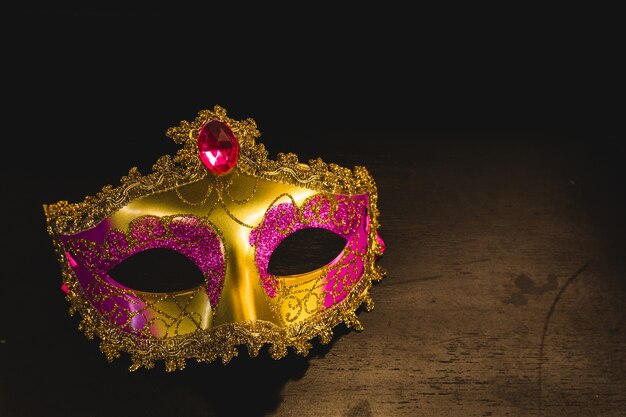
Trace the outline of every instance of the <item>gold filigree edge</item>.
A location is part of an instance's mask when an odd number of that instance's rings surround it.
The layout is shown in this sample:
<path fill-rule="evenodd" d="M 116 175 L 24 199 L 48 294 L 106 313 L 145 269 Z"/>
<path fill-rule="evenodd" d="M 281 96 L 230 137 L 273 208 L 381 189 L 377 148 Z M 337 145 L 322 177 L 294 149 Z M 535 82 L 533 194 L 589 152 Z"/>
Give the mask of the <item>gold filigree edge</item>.
<path fill-rule="evenodd" d="M 63 245 L 48 225 L 49 232 L 54 236 L 54 246 L 58 259 L 62 266 L 63 281 L 67 286 L 69 292 L 65 299 L 70 303 L 69 311 L 72 316 L 77 312 L 82 316 L 78 327 L 90 341 L 96 336 L 100 339 L 100 349 L 109 362 L 120 357 L 122 352 L 129 353 L 131 361 L 129 371 L 134 371 L 142 367 L 149 369 L 154 367 L 155 361 L 164 360 L 166 372 L 185 369 L 186 359 L 194 359 L 198 362 L 213 362 L 219 357 L 225 365 L 239 353 L 237 346 L 246 346 L 251 357 L 257 356 L 263 345 L 268 344 L 271 357 L 278 360 L 286 356 L 290 347 L 297 353 L 306 356 L 312 347 L 311 340 L 317 337 L 321 344 L 328 344 L 332 339 L 334 327 L 341 323 L 357 331 L 364 330 L 356 314 L 357 309 L 364 303 L 367 311 L 371 311 L 374 306 L 370 293 L 372 284 L 381 280 L 385 274 L 384 269 L 375 264 L 376 257 L 382 253 L 379 245 L 375 245 L 374 250 L 368 252 L 366 267 L 363 275 L 344 300 L 307 320 L 282 328 L 270 322 L 259 320 L 225 324 L 187 334 L 164 339 L 144 338 L 127 333 L 115 326 L 105 318 L 88 302 L 64 253 Z M 369 238 L 375 238 L 375 228 L 371 228 Z"/>
<path fill-rule="evenodd" d="M 166 133 L 174 142 L 183 146 L 174 156 L 166 155 L 160 157 L 152 167 L 152 172 L 143 176 L 136 167 L 131 168 L 128 174 L 122 177 L 119 186 L 106 185 L 94 196 L 87 196 L 82 202 L 72 203 L 64 200 L 43 207 L 49 222 L 59 233 L 74 234 L 93 227 L 106 217 L 132 200 L 179 187 L 202 179 L 207 175 L 207 171 L 197 156 L 196 133 L 206 121 L 214 119 L 220 120 L 228 124 L 238 139 L 240 147 L 240 156 L 235 169 L 270 181 L 288 183 L 313 189 L 322 192 L 352 195 L 366 192 L 375 194 L 375 183 L 365 167 L 355 166 L 353 170 L 331 163 L 324 163 L 321 158 L 312 159 L 307 163 L 300 162 L 295 153 L 278 153 L 276 160 L 269 159 L 267 151 L 262 143 L 255 143 L 260 134 L 254 120 L 250 118 L 240 121 L 229 118 L 225 109 L 216 105 L 213 110 L 201 110 L 192 122 L 181 121 L 179 126 L 168 129 Z"/>

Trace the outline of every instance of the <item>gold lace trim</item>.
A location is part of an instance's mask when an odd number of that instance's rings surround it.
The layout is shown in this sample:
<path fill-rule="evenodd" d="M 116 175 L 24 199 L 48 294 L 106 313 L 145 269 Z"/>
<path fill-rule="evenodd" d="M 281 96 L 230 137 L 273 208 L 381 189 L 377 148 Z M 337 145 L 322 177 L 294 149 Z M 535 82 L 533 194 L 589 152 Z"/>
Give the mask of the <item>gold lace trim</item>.
<path fill-rule="evenodd" d="M 90 340 L 97 336 L 100 340 L 100 348 L 109 362 L 119 357 L 123 351 L 129 353 L 131 359 L 130 372 L 143 367 L 151 370 L 157 360 L 164 360 L 166 372 L 184 368 L 187 358 L 194 359 L 199 362 L 212 362 L 219 357 L 225 365 L 238 354 L 237 346 L 245 344 L 251 357 L 257 356 L 263 344 L 269 344 L 269 352 L 272 358 L 279 359 L 286 355 L 290 346 L 296 353 L 306 356 L 312 347 L 311 340 L 317 337 L 321 344 L 329 344 L 333 335 L 333 327 L 343 322 L 348 327 L 358 331 L 364 330 L 356 314 L 356 310 L 364 303 L 367 311 L 371 311 L 374 306 L 370 293 L 372 283 L 380 281 L 385 275 L 384 269 L 374 264 L 376 254 L 368 252 L 365 273 L 344 300 L 329 309 L 322 311 L 311 319 L 282 328 L 270 322 L 259 320 L 225 324 L 183 335 L 162 339 L 141 337 L 127 333 L 114 325 L 99 313 L 89 302 L 78 282 L 64 254 L 62 243 L 55 239 L 54 243 L 58 259 L 63 267 L 63 280 L 70 291 L 66 298 L 70 305 L 69 311 L 72 316 L 77 312 L 82 316 L 78 327 Z"/>
<path fill-rule="evenodd" d="M 227 123 L 239 140 L 240 152 L 236 167 L 244 173 L 271 181 L 288 183 L 327 193 L 352 195 L 366 192 L 371 193 L 375 192 L 375 183 L 365 167 L 357 166 L 352 170 L 330 163 L 325 163 L 319 158 L 309 160 L 308 164 L 300 162 L 294 153 L 277 153 L 277 160 L 270 160 L 264 145 L 255 141 L 260 135 L 253 118 L 238 121 L 228 117 L 225 109 L 216 105 L 213 110 L 202 110 L 192 122 L 181 121 L 179 126 L 168 129 L 166 133 L 175 143 L 183 145 L 174 156 L 166 155 L 160 157 L 152 167 L 152 172 L 143 176 L 136 167 L 131 168 L 127 175 L 122 177 L 119 186 L 115 187 L 108 185 L 94 196 L 88 196 L 81 202 L 73 203 L 63 200 L 45 207 L 47 217 L 58 232 L 64 234 L 73 234 L 92 228 L 103 219 L 135 199 L 156 193 L 176 188 L 202 179 L 207 175 L 207 170 L 197 156 L 197 132 L 206 121 L 216 119 Z"/>

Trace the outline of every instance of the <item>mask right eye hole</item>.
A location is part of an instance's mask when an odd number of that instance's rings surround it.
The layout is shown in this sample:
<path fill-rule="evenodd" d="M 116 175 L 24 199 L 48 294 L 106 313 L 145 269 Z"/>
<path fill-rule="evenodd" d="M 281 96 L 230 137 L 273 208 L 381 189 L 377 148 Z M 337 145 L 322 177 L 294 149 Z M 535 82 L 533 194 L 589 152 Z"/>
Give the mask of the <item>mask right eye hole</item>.
<path fill-rule="evenodd" d="M 157 293 L 174 292 L 188 290 L 203 285 L 205 280 L 201 270 L 186 256 L 174 250 L 165 248 L 154 248 L 137 253 L 126 259 L 108 272 L 109 277 L 126 287 L 143 292 L 153 292 Z"/>
<path fill-rule="evenodd" d="M 278 276 L 296 275 L 308 272 L 324 267 L 332 261 L 339 255 L 346 245 L 346 240 L 342 237 L 328 230 L 320 228 L 309 228 L 296 231 L 283 240 L 271 255 L 267 271 L 268 274 Z"/>

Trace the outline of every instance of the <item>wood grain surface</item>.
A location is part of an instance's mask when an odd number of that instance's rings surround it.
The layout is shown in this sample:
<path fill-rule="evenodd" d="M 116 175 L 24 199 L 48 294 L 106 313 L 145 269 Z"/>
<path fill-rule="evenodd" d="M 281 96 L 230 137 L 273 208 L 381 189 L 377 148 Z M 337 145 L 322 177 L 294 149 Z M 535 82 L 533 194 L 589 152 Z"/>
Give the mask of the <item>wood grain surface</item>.
<path fill-rule="evenodd" d="M 47 235 L 40 230 L 28 239 L 44 261 L 40 264 L 16 250 L 10 294 L 31 294 L 34 308 L 19 312 L 26 322 L 39 323 L 36 334 L 21 322 L 4 323 L 0 355 L 3 372 L 0 409 L 2 415 L 146 415 L 407 416 L 623 416 L 626 405 L 626 356 L 623 194 L 618 162 L 624 156 L 617 151 L 585 140 L 526 135 L 500 134 L 490 136 L 418 135 L 397 137 L 403 152 L 377 148 L 376 138 L 362 136 L 322 137 L 315 143 L 323 148 L 336 143 L 327 160 L 349 165 L 357 161 L 367 166 L 378 182 L 382 235 L 388 249 L 379 262 L 388 272 L 386 278 L 372 289 L 375 310 L 358 314 L 366 330 L 357 332 L 338 326 L 330 346 L 317 344 L 307 358 L 292 354 L 277 362 L 263 350 L 257 359 L 250 359 L 244 349 L 229 365 L 190 363 L 184 371 L 168 374 L 160 368 L 129 373 L 127 356 L 108 364 L 98 350 L 96 341 L 88 341 L 76 330 L 77 318 L 67 318 L 66 303 L 58 293 L 55 262 Z M 22 196 L 36 207 L 37 196 Z M 32 272 L 46 281 L 32 281 Z M 15 224 L 16 234 L 26 225 Z M 43 178 L 26 185 L 46 183 Z M 42 217 L 35 220 L 43 231 Z"/>
<path fill-rule="evenodd" d="M 342 336 L 323 358 L 313 358 L 304 377 L 286 384 L 276 415 L 413 416 L 528 416 L 622 416 L 626 411 L 626 361 L 625 300 L 623 269 L 623 237 L 610 239 L 611 230 L 623 232 L 623 205 L 611 208 L 608 201 L 587 201 L 594 198 L 611 198 L 611 194 L 599 196 L 593 187 L 606 187 L 621 204 L 620 189 L 609 186 L 617 178 L 599 177 L 597 171 L 581 172 L 581 163 L 597 163 L 585 148 L 564 140 L 556 143 L 549 138 L 513 138 L 505 136 L 464 142 L 450 138 L 431 138 L 405 150 L 405 157 L 393 164 L 398 155 L 377 155 L 373 169 L 379 181 L 382 234 L 388 250 L 381 262 L 387 268 L 389 276 L 372 290 L 377 308 L 361 316 L 366 331 Z"/>

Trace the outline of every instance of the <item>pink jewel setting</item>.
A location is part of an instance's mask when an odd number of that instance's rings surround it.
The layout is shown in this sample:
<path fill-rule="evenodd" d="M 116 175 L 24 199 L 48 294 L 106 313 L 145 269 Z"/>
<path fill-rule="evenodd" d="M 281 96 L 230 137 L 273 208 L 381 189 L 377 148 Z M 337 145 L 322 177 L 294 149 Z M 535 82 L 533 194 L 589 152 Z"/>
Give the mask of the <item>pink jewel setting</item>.
<path fill-rule="evenodd" d="M 220 175 L 225 174 L 232 170 L 237 162 L 239 151 L 239 145 L 237 139 L 231 129 L 224 122 L 217 120 L 210 120 L 203 125 L 200 130 L 198 135 L 197 142 L 199 156 L 204 165 L 212 172 Z"/>

